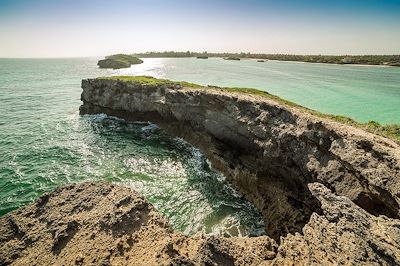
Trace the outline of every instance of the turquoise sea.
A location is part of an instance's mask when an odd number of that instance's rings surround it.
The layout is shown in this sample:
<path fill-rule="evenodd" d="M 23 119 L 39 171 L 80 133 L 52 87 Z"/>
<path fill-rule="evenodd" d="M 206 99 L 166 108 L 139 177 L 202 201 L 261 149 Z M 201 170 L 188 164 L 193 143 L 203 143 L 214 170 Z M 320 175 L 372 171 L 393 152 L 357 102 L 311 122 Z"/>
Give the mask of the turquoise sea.
<path fill-rule="evenodd" d="M 145 123 L 130 123 L 103 115 L 79 117 L 78 110 L 80 105 L 81 79 L 109 75 L 150 75 L 158 77 L 222 86 L 253 87 L 265 90 L 308 107 L 324 112 L 346 115 L 360 121 L 376 120 L 382 123 L 400 123 L 400 68 L 388 67 L 348 66 L 279 62 L 259 63 L 253 60 L 229 61 L 216 58 L 201 60 L 192 58 L 176 59 L 145 59 L 144 64 L 121 70 L 100 70 L 96 65 L 98 58 L 78 58 L 74 59 L 0 59 L 0 216 L 32 201 L 45 192 L 50 191 L 59 185 L 71 182 L 109 180 L 122 185 L 131 187 L 140 192 L 154 204 L 159 211 L 169 218 L 173 228 L 189 234 L 198 232 L 234 235 L 262 235 L 264 226 L 260 215 L 254 207 L 224 182 L 224 177 L 213 169 L 200 151 L 181 140 L 164 134 L 156 125 Z"/>

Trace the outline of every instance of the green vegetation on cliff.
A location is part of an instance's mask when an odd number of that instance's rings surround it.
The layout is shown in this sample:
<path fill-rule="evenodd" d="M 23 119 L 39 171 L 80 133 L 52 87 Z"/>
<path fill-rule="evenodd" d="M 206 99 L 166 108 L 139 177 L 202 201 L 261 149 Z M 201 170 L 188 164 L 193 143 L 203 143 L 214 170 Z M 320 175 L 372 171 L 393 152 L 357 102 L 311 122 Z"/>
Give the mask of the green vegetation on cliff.
<path fill-rule="evenodd" d="M 265 54 L 239 53 L 206 53 L 208 52 L 200 53 L 188 51 L 184 52 L 166 51 L 164 52 L 151 52 L 136 54 L 139 57 L 178 57 L 176 58 L 185 57 L 198 57 L 207 54 L 208 57 L 212 57 L 252 59 L 264 59 L 268 60 L 291 61 L 296 61 L 314 63 L 345 64 L 354 64 L 377 65 L 400 66 L 400 55 L 304 55 L 282 54 Z"/>
<path fill-rule="evenodd" d="M 97 79 L 118 80 L 124 81 L 127 82 L 137 83 L 143 85 L 157 86 L 166 85 L 178 85 L 184 87 L 200 88 L 204 86 L 188 82 L 180 81 L 180 82 L 168 80 L 166 79 L 159 79 L 149 76 L 111 76 L 109 77 L 98 77 Z"/>
<path fill-rule="evenodd" d="M 200 88 L 221 90 L 229 92 L 246 94 L 259 96 L 274 100 L 282 104 L 292 107 L 298 108 L 304 111 L 319 117 L 333 120 L 342 123 L 354 126 L 375 134 L 390 138 L 396 141 L 400 142 L 400 124 L 382 125 L 375 121 L 370 121 L 366 123 L 358 122 L 348 117 L 338 115 L 326 114 L 307 108 L 264 91 L 252 88 L 223 87 L 211 86 L 204 86 L 192 83 L 182 81 L 178 82 L 165 79 L 159 79 L 147 76 L 112 76 L 110 77 L 100 77 L 96 79 L 117 80 L 121 80 L 121 81 L 137 83 L 143 85 L 159 86 L 160 85 L 177 85 L 188 88 Z"/>
<path fill-rule="evenodd" d="M 103 59 L 98 61 L 98 66 L 101 68 L 113 68 L 111 69 L 127 68 L 135 64 L 139 64 L 143 63 L 143 61 L 135 56 L 123 54 L 117 54 L 115 55 L 107 56 Z"/>

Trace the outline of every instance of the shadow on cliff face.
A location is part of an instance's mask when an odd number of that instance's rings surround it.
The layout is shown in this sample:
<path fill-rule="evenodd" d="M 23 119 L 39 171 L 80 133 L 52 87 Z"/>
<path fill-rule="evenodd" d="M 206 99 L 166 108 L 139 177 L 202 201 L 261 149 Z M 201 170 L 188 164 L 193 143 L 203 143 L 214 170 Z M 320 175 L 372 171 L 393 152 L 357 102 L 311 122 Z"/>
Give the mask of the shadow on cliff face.
<path fill-rule="evenodd" d="M 191 130 L 190 126 L 175 123 L 161 124 L 166 133 L 184 138 L 195 146 L 201 149 L 210 161 L 213 168 L 223 173 L 230 184 L 256 206 L 261 213 L 265 226 L 265 233 L 279 242 L 280 237 L 291 233 L 302 232 L 302 228 L 308 221 L 313 212 L 321 213 L 319 201 L 313 197 L 307 187 L 308 183 L 294 162 L 279 160 L 272 160 L 266 166 L 265 156 L 253 148 L 253 152 L 240 148 L 234 143 L 228 143 L 197 131 Z M 202 159 L 204 165 L 200 167 L 187 166 L 187 171 L 201 171 L 201 182 L 195 178 L 187 178 L 188 185 L 199 192 L 206 198 L 215 212 L 210 219 L 219 220 L 218 215 L 224 215 L 231 210 L 240 214 L 250 206 L 238 204 L 239 194 L 225 185 L 221 185 L 217 174 L 213 174 L 207 163 Z M 158 204 L 152 198 L 158 198 L 153 193 L 157 194 L 156 189 L 152 192 L 151 188 L 152 184 L 147 184 L 148 188 L 142 191 L 159 209 L 171 219 L 173 227 L 175 217 L 171 211 Z M 144 136 L 146 145 L 155 146 L 160 145 L 160 140 L 166 144 L 167 138 L 154 141 L 154 132 L 149 135 Z M 121 120 L 117 127 L 111 120 L 107 119 L 100 123 L 107 128 L 126 128 L 125 122 Z M 245 225 L 249 219 L 259 219 L 251 212 L 247 212 L 248 217 L 241 217 L 239 222 Z M 174 191 L 176 198 L 181 198 L 189 196 L 183 187 L 181 191 Z M 112 111 L 107 113 L 129 120 L 129 116 L 124 115 L 124 113 Z M 259 235 L 261 231 L 255 227 L 256 231 L 248 232 L 243 231 L 240 235 Z M 177 149 L 171 143 L 167 145 L 169 150 Z M 184 227 L 179 226 L 174 229 L 185 231 Z M 152 121 L 158 121 L 152 114 Z M 124 134 L 138 134 L 131 131 Z M 200 205 L 198 212 L 205 206 Z M 184 154 L 189 152 L 186 146 Z M 153 141 L 149 141 L 149 137 L 153 137 Z M 144 138 L 137 135 L 135 138 Z M 151 119 L 139 119 L 145 121 Z M 168 180 L 163 183 L 167 184 Z"/>
<path fill-rule="evenodd" d="M 302 233 L 302 229 L 309 220 L 312 213 L 322 213 L 320 202 L 312 195 L 307 186 L 309 182 L 295 162 L 283 158 L 267 161 L 263 155 L 255 150 L 251 153 L 242 149 L 232 148 L 232 144 L 225 144 L 219 140 L 211 138 L 210 143 L 216 143 L 218 153 L 214 148 L 212 154 L 208 154 L 213 166 L 224 173 L 231 184 L 256 205 L 263 215 L 264 222 L 266 226 L 267 235 L 273 238 L 279 242 L 281 236 L 285 236 L 289 233 L 293 234 L 297 232 Z"/>

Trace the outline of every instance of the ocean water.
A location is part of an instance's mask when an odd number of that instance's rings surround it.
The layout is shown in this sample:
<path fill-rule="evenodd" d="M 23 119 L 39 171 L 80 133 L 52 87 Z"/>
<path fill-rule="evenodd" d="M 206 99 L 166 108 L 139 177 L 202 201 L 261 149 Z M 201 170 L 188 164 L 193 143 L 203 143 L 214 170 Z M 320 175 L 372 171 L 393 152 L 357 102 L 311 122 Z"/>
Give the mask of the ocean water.
<path fill-rule="evenodd" d="M 106 115 L 79 116 L 78 109 L 80 105 L 81 79 L 109 75 L 146 75 L 222 86 L 257 87 L 309 107 L 325 112 L 347 115 L 361 121 L 376 120 L 382 123 L 400 123 L 400 68 L 326 65 L 279 62 L 258 63 L 252 60 L 226 61 L 219 59 L 198 60 L 190 58 L 180 59 L 146 59 L 144 64 L 121 70 L 101 70 L 96 67 L 97 58 L 77 58 L 73 59 L 0 59 L 0 216 L 34 200 L 42 194 L 62 184 L 74 182 L 108 180 L 137 190 L 150 200 L 161 213 L 168 217 L 173 228 L 191 235 L 196 232 L 232 235 L 256 235 L 264 233 L 262 218 L 256 209 L 225 182 L 223 176 L 215 171 L 200 151 L 181 140 L 167 135 L 154 124 L 144 123 L 129 123 Z"/>
<path fill-rule="evenodd" d="M 213 170 L 209 163 L 200 151 L 181 140 L 164 134 L 156 125 L 147 123 L 128 123 L 122 120 L 103 115 L 79 116 L 78 111 L 80 104 L 80 81 L 84 78 L 116 74 L 115 71 L 96 69 L 96 59 L 11 60 L 0 59 L 0 216 L 18 207 L 31 202 L 45 192 L 50 191 L 59 185 L 73 182 L 106 180 L 135 189 L 147 198 L 163 214 L 168 217 L 173 228 L 190 235 L 199 232 L 207 234 L 242 235 L 259 235 L 264 233 L 264 225 L 260 213 L 247 201 L 227 184 L 221 174 Z"/>

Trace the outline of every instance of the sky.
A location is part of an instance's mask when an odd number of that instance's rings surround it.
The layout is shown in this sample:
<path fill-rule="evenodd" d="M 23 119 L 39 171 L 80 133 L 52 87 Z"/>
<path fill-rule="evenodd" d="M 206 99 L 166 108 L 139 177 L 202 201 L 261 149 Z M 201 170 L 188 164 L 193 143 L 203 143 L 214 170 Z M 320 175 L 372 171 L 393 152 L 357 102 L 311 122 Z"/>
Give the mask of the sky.
<path fill-rule="evenodd" d="M 188 0 L 68 0 L 0 0 L 0 57 L 66 57 L 101 56 L 116 53 L 133 53 L 149 51 L 188 51 L 273 53 L 302 54 L 400 54 L 400 0 L 313 0 L 281 1 L 263 0 L 204 0 L 200 1 Z"/>

